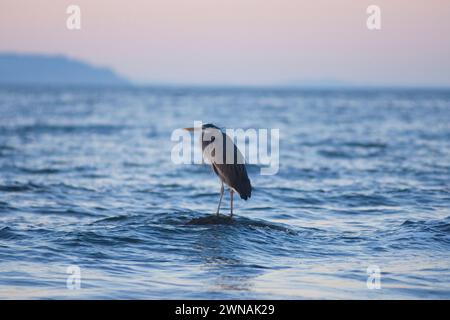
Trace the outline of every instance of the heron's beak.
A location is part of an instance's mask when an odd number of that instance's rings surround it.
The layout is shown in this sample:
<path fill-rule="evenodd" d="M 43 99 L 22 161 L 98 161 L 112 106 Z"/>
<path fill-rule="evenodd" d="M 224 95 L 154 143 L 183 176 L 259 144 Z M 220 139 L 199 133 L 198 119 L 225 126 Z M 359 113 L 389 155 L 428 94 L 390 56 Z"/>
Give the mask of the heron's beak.
<path fill-rule="evenodd" d="M 182 128 L 185 130 L 190 131 L 194 131 L 195 128 L 193 127 L 189 127 L 187 128 Z"/>

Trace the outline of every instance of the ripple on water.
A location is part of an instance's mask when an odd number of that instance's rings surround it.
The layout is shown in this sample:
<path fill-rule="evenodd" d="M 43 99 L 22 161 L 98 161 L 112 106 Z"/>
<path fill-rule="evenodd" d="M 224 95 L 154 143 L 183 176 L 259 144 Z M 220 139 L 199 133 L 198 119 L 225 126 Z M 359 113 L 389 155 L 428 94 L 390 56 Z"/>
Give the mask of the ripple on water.
<path fill-rule="evenodd" d="M 0 228 L 0 239 L 9 240 L 22 238 L 23 237 L 19 234 L 13 231 L 10 227 L 7 226 L 5 227 Z"/>
<path fill-rule="evenodd" d="M 342 90 L 208 89 L 145 88 L 131 89 L 4 89 L 0 88 L 0 104 L 3 108 L 0 134 L 0 298 L 8 298 L 13 291 L 19 298 L 67 298 L 70 293 L 66 288 L 66 266 L 76 264 L 82 268 L 83 288 L 76 295 L 80 298 L 219 298 L 415 298 L 419 297 L 450 298 L 449 284 L 441 279 L 450 279 L 449 157 L 450 91 Z M 274 176 L 261 176 L 259 165 L 248 165 L 248 173 L 255 188 L 248 203 L 236 198 L 235 217 L 208 215 L 217 203 L 220 185 L 209 167 L 197 165 L 176 165 L 170 161 L 173 144 L 169 137 L 174 129 L 191 125 L 191 119 L 207 120 L 224 127 L 280 128 L 280 171 Z M 383 290 L 366 290 L 367 267 L 374 264 L 381 267 Z M 253 116 L 242 119 L 242 109 Z M 228 206 L 229 196 L 225 194 L 224 207 Z"/>
<path fill-rule="evenodd" d="M 0 185 L 0 191 L 5 192 L 11 192 L 15 193 L 33 191 L 39 191 L 43 189 L 43 186 L 30 182 L 22 183 L 16 182 L 12 182 L 14 183 Z"/>

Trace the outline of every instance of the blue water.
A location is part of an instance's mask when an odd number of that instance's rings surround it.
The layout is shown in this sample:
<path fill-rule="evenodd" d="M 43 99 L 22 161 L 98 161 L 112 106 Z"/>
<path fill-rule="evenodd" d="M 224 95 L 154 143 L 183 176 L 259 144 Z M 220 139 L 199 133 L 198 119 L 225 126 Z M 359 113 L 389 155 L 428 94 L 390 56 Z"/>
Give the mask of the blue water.
<path fill-rule="evenodd" d="M 342 298 L 450 298 L 450 90 L 333 90 L 154 88 L 119 89 L 45 88 L 2 88 L 0 94 L 0 298 L 123 298 L 196 299 L 273 298 L 277 299 Z M 211 218 L 216 209 L 220 187 L 219 180 L 207 165 L 175 165 L 169 160 L 173 142 L 169 139 L 174 129 L 193 125 L 195 119 L 229 128 L 280 128 L 280 170 L 275 176 L 260 176 L 258 166 L 249 166 L 248 170 L 254 189 L 250 201 L 235 200 L 235 219 Z M 69 265 L 77 265 L 81 271 L 81 289 L 69 290 L 66 285 Z M 367 267 L 376 265 L 380 270 L 380 289 L 367 289 Z M 223 214 L 228 212 L 228 200 L 225 196 Z"/>

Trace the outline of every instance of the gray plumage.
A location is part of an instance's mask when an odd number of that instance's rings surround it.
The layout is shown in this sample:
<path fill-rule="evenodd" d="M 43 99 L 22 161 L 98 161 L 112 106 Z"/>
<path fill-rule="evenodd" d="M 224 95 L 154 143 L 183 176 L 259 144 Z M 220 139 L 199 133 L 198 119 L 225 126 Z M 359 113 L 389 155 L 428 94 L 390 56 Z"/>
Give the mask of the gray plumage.
<path fill-rule="evenodd" d="M 210 161 L 214 171 L 220 179 L 222 183 L 220 198 L 217 210 L 217 215 L 219 212 L 224 190 L 224 182 L 230 189 L 230 214 L 233 215 L 233 192 L 237 192 L 242 199 L 246 200 L 251 197 L 252 188 L 250 180 L 248 176 L 243 156 L 237 147 L 229 137 L 217 127 L 211 124 L 206 124 L 202 126 L 201 141 L 203 156 Z M 219 155 L 220 147 L 215 138 L 217 136 L 221 136 L 223 145 L 222 153 Z M 227 162 L 227 152 L 233 152 L 233 158 L 229 153 Z M 187 128 L 191 132 L 194 128 Z"/>

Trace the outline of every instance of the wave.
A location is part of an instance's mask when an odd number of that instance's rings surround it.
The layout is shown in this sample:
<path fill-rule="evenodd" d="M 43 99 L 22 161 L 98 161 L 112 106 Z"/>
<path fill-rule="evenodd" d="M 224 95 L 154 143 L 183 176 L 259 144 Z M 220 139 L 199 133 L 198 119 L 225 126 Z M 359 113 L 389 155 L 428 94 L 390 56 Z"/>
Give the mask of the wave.
<path fill-rule="evenodd" d="M 402 223 L 387 230 L 377 232 L 377 237 L 381 243 L 390 248 L 396 250 L 412 250 L 416 249 L 425 250 L 430 250 L 436 254 L 441 251 L 444 252 L 448 252 L 450 244 L 450 216 L 444 219 L 426 220 L 417 220 L 407 219 Z"/>
<path fill-rule="evenodd" d="M 432 232 L 438 234 L 450 235 L 450 216 L 446 218 L 441 220 L 418 220 L 416 221 L 407 219 L 409 220 L 404 221 L 401 225 L 404 229 L 408 229 L 423 232 Z"/>
<path fill-rule="evenodd" d="M 109 233 L 102 233 L 94 231 L 88 230 L 90 231 L 78 231 L 66 233 L 62 238 L 57 240 L 62 242 L 63 245 L 68 246 L 80 246 L 78 245 L 87 246 L 91 245 L 108 246 L 115 246 L 123 244 L 137 244 L 143 241 L 138 238 L 130 236 L 120 236 Z"/>
<path fill-rule="evenodd" d="M 0 228 L 0 239 L 9 240 L 14 240 L 18 239 L 23 238 L 22 236 L 15 232 L 10 227 L 6 226 L 7 227 Z"/>
<path fill-rule="evenodd" d="M 13 134 L 23 135 L 32 134 L 80 134 L 84 133 L 97 134 L 114 134 L 123 130 L 127 128 L 127 127 L 123 125 L 101 124 L 67 124 L 63 125 L 57 124 L 52 124 L 39 123 L 31 125 L 0 126 L 0 134 L 8 135 Z"/>
<path fill-rule="evenodd" d="M 363 150 L 351 149 L 349 150 L 345 148 L 328 148 L 326 149 L 322 149 L 318 150 L 318 154 L 326 158 L 335 158 L 339 159 L 340 158 L 345 159 L 368 158 L 381 156 L 383 153 L 383 148 L 375 148 L 375 151 L 371 148 L 367 148 Z"/>
<path fill-rule="evenodd" d="M 27 211 L 34 214 L 45 215 L 57 215 L 63 217 L 70 217 L 68 216 L 77 217 L 97 217 L 102 215 L 102 213 L 91 210 L 78 208 L 71 208 L 63 209 L 51 207 L 39 206 L 41 207 L 30 207 Z"/>
<path fill-rule="evenodd" d="M 26 182 L 28 183 L 18 183 L 6 184 L 0 185 L 0 191 L 5 192 L 10 192 L 14 193 L 23 192 L 35 191 L 42 190 L 43 186 L 30 182 Z"/>
<path fill-rule="evenodd" d="M 45 192 L 52 192 L 56 191 L 60 192 L 66 190 L 73 190 L 89 192 L 96 192 L 96 190 L 85 186 L 75 185 L 70 184 L 66 183 L 57 183 L 45 184 L 30 182 L 14 182 L 6 184 L 0 184 L 0 191 L 4 192 L 15 193 L 36 192 L 34 193 Z"/>

